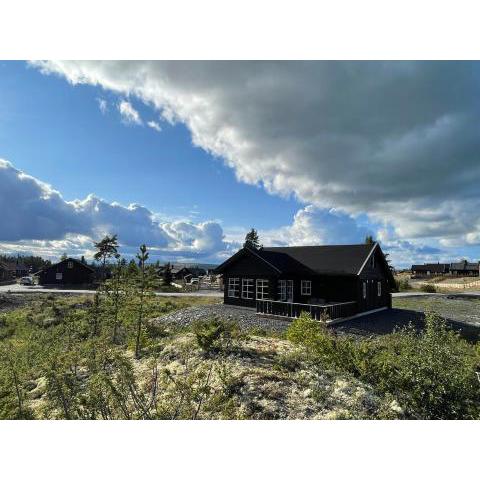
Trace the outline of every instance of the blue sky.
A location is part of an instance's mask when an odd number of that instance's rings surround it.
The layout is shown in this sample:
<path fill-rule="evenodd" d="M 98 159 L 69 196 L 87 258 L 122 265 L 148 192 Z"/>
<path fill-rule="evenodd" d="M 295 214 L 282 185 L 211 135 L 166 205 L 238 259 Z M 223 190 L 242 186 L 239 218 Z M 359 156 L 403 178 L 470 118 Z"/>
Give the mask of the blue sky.
<path fill-rule="evenodd" d="M 110 202 L 117 201 L 123 204 L 139 203 L 167 217 L 193 217 L 199 221 L 217 219 L 231 226 L 260 225 L 264 228 L 275 228 L 289 223 L 300 204 L 292 198 L 288 200 L 267 194 L 263 189 L 236 181 L 234 170 L 226 167 L 221 160 L 192 145 L 190 134 L 182 124 L 171 125 L 159 119 L 157 114 L 141 102 L 132 100 L 132 104 L 143 118 L 157 121 L 161 126 L 162 132 L 123 123 L 116 107 L 120 97 L 100 88 L 86 85 L 72 86 L 59 77 L 46 76 L 23 62 L 2 62 L 0 81 L 0 126 L 1 158 L 9 159 L 17 168 L 50 184 L 60 191 L 67 200 L 86 197 L 91 192 Z M 99 98 L 108 101 L 108 111 L 102 115 L 98 103 Z"/>
<path fill-rule="evenodd" d="M 477 63 L 412 62 L 36 62 L 0 62 L 0 202 L 7 220 L 0 229 L 0 250 L 7 252 L 33 252 L 54 258 L 65 251 L 73 255 L 92 255 L 91 241 L 106 233 L 118 233 L 125 254 L 132 254 L 140 243 L 147 243 L 159 259 L 220 262 L 238 248 L 249 227 L 257 228 L 265 245 L 287 245 L 361 242 L 368 233 L 379 239 L 398 267 L 417 262 L 480 257 L 479 149 L 478 120 L 479 67 Z"/>

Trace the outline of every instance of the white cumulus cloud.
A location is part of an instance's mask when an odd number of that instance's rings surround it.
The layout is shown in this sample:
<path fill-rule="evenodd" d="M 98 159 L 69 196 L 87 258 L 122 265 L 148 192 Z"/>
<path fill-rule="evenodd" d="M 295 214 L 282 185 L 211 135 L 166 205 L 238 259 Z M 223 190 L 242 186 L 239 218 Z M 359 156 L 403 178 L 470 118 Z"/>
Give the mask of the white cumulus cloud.
<path fill-rule="evenodd" d="M 106 114 L 106 113 L 108 110 L 108 104 L 106 100 L 102 98 L 97 98 L 96 101 L 97 99 L 98 106 L 102 114 Z"/>
<path fill-rule="evenodd" d="M 65 251 L 88 254 L 92 247 L 92 242 L 107 234 L 117 234 L 125 252 L 133 252 L 140 244 L 145 243 L 158 255 L 197 258 L 205 258 L 214 257 L 227 249 L 222 228 L 218 223 L 211 221 L 196 223 L 185 221 L 160 222 L 155 214 L 145 207 L 135 204 L 124 206 L 118 203 L 109 203 L 92 194 L 81 200 L 66 201 L 60 193 L 47 184 L 15 168 L 10 162 L 0 159 L 0 210 L 2 217 L 0 228 L 0 245 L 3 251 L 32 251 L 52 254 Z"/>
<path fill-rule="evenodd" d="M 159 132 L 162 130 L 160 124 L 158 122 L 151 120 L 153 121 L 148 121 L 147 124 L 149 127 Z"/>
<path fill-rule="evenodd" d="M 128 124 L 133 124 L 142 125 L 143 122 L 137 110 L 133 107 L 131 103 L 125 100 L 121 100 L 118 105 L 118 109 L 121 115 L 123 121 Z"/>
<path fill-rule="evenodd" d="M 433 238 L 438 241 L 471 244 L 478 243 L 480 218 L 480 136 L 478 132 L 480 113 L 476 99 L 480 97 L 480 64 L 476 62 L 88 62 L 41 62 L 36 64 L 43 72 L 60 74 L 72 83 L 99 85 L 120 95 L 135 97 L 152 106 L 169 122 L 183 122 L 189 129 L 195 144 L 225 160 L 242 182 L 263 185 L 269 192 L 281 195 L 294 195 L 305 203 L 354 215 L 365 213 L 376 222 L 392 226 L 402 239 Z"/>

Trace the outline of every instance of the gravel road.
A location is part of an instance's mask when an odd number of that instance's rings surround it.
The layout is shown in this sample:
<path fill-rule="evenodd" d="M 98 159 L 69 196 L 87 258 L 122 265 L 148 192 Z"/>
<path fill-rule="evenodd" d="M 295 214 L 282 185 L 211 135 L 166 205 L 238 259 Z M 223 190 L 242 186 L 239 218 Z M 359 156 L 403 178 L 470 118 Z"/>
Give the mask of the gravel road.
<path fill-rule="evenodd" d="M 81 295 L 88 294 L 95 294 L 96 290 L 82 289 L 74 289 L 46 288 L 37 285 L 33 286 L 25 286 L 17 284 L 5 285 L 0 286 L 0 293 L 24 294 L 33 293 L 75 294 Z M 204 296 L 210 297 L 223 298 L 223 292 L 216 290 L 202 290 L 198 291 L 185 293 L 181 292 L 157 292 L 156 295 L 162 297 L 199 297 L 197 296 L 206 297 Z"/>
<path fill-rule="evenodd" d="M 172 323 L 181 326 L 186 326 L 195 321 L 200 320 L 206 320 L 215 317 L 221 318 L 225 320 L 234 321 L 243 329 L 259 328 L 270 331 L 284 331 L 292 321 L 288 319 L 262 317 L 256 314 L 254 309 L 243 308 L 221 304 L 211 305 L 195 306 L 184 309 L 178 310 L 164 316 L 154 319 L 159 322 Z"/>

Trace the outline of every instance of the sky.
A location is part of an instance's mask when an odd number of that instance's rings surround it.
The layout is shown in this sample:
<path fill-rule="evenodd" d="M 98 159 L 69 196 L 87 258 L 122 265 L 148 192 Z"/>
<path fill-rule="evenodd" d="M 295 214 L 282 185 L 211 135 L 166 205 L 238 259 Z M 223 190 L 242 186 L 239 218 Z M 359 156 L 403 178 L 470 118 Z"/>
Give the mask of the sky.
<path fill-rule="evenodd" d="M 122 254 L 132 255 L 143 242 L 150 248 L 153 260 L 219 263 L 240 248 L 246 232 L 255 226 L 264 245 L 312 245 L 358 243 L 373 234 L 398 268 L 429 261 L 479 260 L 480 254 L 480 65 L 476 62 L 311 62 L 4 62 L 0 63 L 0 253 L 34 253 L 53 259 L 64 253 L 92 258 L 94 241 L 106 234 L 118 233 Z"/>

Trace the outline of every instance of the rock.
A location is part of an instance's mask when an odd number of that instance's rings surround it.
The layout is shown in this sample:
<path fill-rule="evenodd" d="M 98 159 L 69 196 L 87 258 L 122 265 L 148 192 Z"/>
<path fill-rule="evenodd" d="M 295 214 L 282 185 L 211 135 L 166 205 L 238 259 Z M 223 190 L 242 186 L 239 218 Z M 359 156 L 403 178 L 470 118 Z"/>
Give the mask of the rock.
<path fill-rule="evenodd" d="M 311 396 L 312 392 L 312 390 L 310 389 L 306 389 L 302 394 L 304 398 L 307 398 Z"/>
<path fill-rule="evenodd" d="M 45 394 L 46 390 L 46 379 L 42 377 L 42 378 L 37 379 L 36 384 L 36 388 L 31 391 L 28 393 L 28 397 L 32 399 L 38 399 L 42 397 Z"/>
<path fill-rule="evenodd" d="M 404 415 L 404 411 L 401 406 L 400 406 L 396 400 L 393 400 L 389 405 L 390 409 L 396 413 L 400 415 Z"/>

